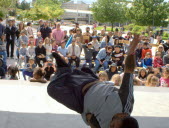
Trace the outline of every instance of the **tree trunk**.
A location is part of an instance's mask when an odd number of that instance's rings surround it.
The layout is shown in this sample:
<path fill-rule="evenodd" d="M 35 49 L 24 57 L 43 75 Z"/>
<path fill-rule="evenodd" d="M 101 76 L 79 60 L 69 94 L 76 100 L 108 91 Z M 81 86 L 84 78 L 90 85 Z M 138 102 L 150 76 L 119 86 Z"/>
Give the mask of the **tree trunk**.
<path fill-rule="evenodd" d="M 113 23 L 111 23 L 111 30 L 113 33 L 113 27 L 114 27 Z"/>

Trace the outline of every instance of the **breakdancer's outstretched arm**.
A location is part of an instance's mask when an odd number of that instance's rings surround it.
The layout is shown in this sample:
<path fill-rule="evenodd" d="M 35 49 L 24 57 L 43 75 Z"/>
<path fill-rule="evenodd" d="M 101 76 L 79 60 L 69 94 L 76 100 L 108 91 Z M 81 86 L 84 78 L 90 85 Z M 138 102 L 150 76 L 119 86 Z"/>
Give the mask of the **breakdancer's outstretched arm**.
<path fill-rule="evenodd" d="M 122 104 L 123 108 L 122 113 L 119 113 L 115 115 L 112 119 L 111 123 L 110 124 L 110 128 L 126 128 L 124 127 L 131 128 L 138 128 L 138 124 L 136 120 L 134 118 L 130 117 L 130 113 L 132 112 L 133 108 L 134 101 L 133 90 L 133 75 L 135 67 L 136 62 L 135 61 L 135 50 L 140 40 L 139 37 L 139 35 L 135 35 L 134 38 L 135 39 L 131 42 L 129 50 L 127 54 L 127 56 L 125 60 L 125 66 L 124 75 L 123 79 L 122 84 L 119 90 L 119 94 Z M 127 125 L 129 126 L 126 126 L 126 121 L 128 122 Z"/>

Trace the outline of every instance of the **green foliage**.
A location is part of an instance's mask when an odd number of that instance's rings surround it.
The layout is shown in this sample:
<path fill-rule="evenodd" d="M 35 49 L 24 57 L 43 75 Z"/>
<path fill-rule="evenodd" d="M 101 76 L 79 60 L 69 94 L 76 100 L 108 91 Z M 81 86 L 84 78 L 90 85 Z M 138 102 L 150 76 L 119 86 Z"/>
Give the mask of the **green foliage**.
<path fill-rule="evenodd" d="M 1 10 L 0 13 L 0 17 L 4 17 L 4 14 Z"/>
<path fill-rule="evenodd" d="M 12 4 L 16 3 L 16 0 L 0 0 L 0 8 L 9 8 L 15 6 Z"/>
<path fill-rule="evenodd" d="M 117 22 L 122 23 L 124 23 L 126 20 L 127 19 L 125 15 L 126 8 L 126 4 L 121 2 L 118 1 L 120 0 L 98 0 L 98 1 L 93 3 L 92 7 L 93 15 L 95 20 L 101 22 L 101 23 L 105 23 L 108 22 L 112 24 Z"/>
<path fill-rule="evenodd" d="M 130 25 L 126 25 L 124 26 L 125 30 L 132 31 L 132 30 L 135 25 L 133 24 L 128 24 Z"/>
<path fill-rule="evenodd" d="M 163 1 L 165 0 L 134 0 L 132 4 L 132 6 L 127 12 L 127 16 L 136 24 L 142 26 L 165 26 L 169 23 L 165 20 L 168 18 L 169 7 L 169 3 L 165 2 Z"/>
<path fill-rule="evenodd" d="M 167 32 L 166 32 L 164 32 L 163 37 L 167 37 L 168 39 L 169 35 Z"/>
<path fill-rule="evenodd" d="M 162 37 L 162 40 L 168 40 L 169 37 Z"/>
<path fill-rule="evenodd" d="M 31 10 L 18 11 L 20 12 L 19 15 L 20 13 L 20 18 L 23 18 L 21 17 L 33 20 L 37 20 L 42 19 L 47 20 L 55 18 L 57 18 L 61 15 L 62 15 L 64 11 L 63 10 L 62 8 L 61 10 L 61 5 L 56 2 L 58 1 L 54 0 L 38 0 L 33 4 L 33 8 L 29 9 Z"/>
<path fill-rule="evenodd" d="M 25 10 L 29 10 L 30 8 L 30 3 L 29 3 L 24 0 L 24 1 L 21 2 L 21 4 L 16 4 L 16 7 L 19 9 Z"/>
<path fill-rule="evenodd" d="M 136 32 L 142 32 L 147 30 L 147 27 L 145 26 L 141 26 L 133 24 L 128 24 L 130 25 L 126 25 L 124 26 L 125 30 Z"/>
<path fill-rule="evenodd" d="M 99 26 L 95 29 L 97 30 L 101 30 L 105 28 L 103 26 Z M 106 27 L 106 31 L 111 31 L 113 29 L 110 27 Z"/>

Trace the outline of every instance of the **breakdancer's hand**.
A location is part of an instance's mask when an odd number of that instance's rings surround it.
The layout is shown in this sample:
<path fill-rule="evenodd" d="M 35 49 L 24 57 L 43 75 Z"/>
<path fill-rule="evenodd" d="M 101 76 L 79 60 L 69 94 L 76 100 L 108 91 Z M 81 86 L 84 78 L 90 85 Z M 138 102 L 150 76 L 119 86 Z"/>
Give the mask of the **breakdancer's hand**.
<path fill-rule="evenodd" d="M 134 38 L 130 44 L 129 49 L 127 53 L 127 55 L 130 55 L 134 53 L 137 46 L 141 39 L 140 40 L 140 35 L 136 35 L 135 33 Z"/>
<path fill-rule="evenodd" d="M 136 63 L 135 60 L 136 62 L 135 55 L 135 50 L 137 46 L 140 41 L 140 36 L 135 34 L 134 37 L 134 38 L 130 45 L 129 50 L 127 53 L 127 56 L 125 60 L 125 73 L 134 73 L 134 71 Z"/>

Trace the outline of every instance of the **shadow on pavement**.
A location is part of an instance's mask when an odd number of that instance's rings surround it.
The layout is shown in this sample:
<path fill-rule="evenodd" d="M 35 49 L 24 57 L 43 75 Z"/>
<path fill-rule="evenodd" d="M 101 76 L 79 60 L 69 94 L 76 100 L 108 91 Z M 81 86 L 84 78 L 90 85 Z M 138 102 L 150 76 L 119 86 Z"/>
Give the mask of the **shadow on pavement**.
<path fill-rule="evenodd" d="M 9 112 L 1 111 L 0 114 L 0 128 L 88 128 L 84 123 L 80 115 L 66 114 L 61 114 L 37 113 L 21 113 Z M 169 117 L 136 117 L 137 121 L 138 120 L 140 127 L 141 128 L 168 128 L 169 126 L 169 121 L 168 123 Z"/>

